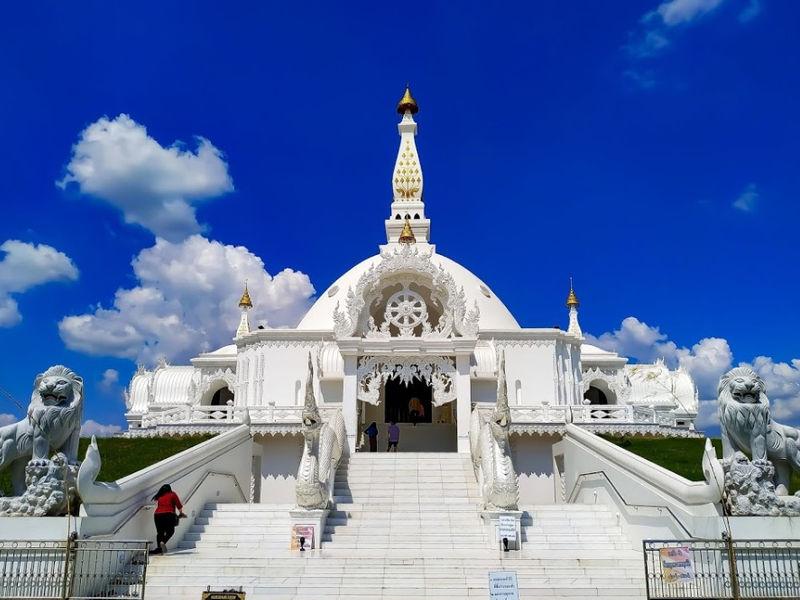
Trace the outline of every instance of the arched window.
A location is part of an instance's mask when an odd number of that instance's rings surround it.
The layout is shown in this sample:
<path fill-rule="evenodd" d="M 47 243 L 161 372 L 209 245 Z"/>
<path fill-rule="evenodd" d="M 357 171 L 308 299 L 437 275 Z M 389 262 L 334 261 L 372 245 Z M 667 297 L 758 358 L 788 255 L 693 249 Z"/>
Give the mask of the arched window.
<path fill-rule="evenodd" d="M 520 380 L 516 380 L 515 385 L 515 400 L 517 405 L 521 405 L 522 403 L 522 386 Z"/>
<path fill-rule="evenodd" d="M 226 387 L 222 387 L 214 393 L 211 399 L 210 406 L 227 406 L 227 402 L 234 400 L 234 394 Z"/>
<path fill-rule="evenodd" d="M 607 382 L 602 380 L 595 380 L 590 382 L 590 386 L 584 394 L 584 399 L 588 400 L 590 405 L 602 405 L 617 404 L 616 394 L 614 392 L 609 386 Z"/>

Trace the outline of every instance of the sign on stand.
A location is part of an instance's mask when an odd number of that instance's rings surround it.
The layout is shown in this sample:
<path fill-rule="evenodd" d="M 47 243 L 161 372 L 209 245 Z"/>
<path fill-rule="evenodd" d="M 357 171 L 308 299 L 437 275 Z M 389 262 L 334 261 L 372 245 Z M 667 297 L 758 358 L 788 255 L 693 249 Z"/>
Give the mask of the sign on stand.
<path fill-rule="evenodd" d="M 315 529 L 313 525 L 293 525 L 290 547 L 291 550 L 301 550 L 301 538 L 303 538 L 302 549 L 311 549 L 315 548 Z"/>
<path fill-rule="evenodd" d="M 517 575 L 515 571 L 491 571 L 488 573 L 489 581 L 489 596 L 490 600 L 519 600 L 518 586 L 517 581 Z"/>
<path fill-rule="evenodd" d="M 510 515 L 500 515 L 498 521 L 498 537 L 500 542 L 504 538 L 508 539 L 510 543 L 515 544 L 517 539 L 516 519 Z"/>
<path fill-rule="evenodd" d="M 240 589 L 239 591 L 232 590 L 224 591 L 210 591 L 210 589 L 202 593 L 202 600 L 245 600 L 247 594 Z"/>

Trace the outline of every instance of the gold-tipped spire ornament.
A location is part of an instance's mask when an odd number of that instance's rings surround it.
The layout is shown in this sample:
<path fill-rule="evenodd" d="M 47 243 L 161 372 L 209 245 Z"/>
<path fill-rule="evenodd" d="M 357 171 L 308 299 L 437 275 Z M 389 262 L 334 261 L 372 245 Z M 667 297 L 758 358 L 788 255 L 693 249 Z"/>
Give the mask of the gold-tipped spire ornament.
<path fill-rule="evenodd" d="M 419 111 L 419 108 L 415 100 L 411 94 L 410 87 L 407 85 L 403 96 L 397 106 L 397 112 L 402 115 L 409 111 L 413 115 Z"/>
<path fill-rule="evenodd" d="M 249 293 L 247 283 L 245 283 L 245 288 L 238 305 L 241 308 L 246 308 L 251 309 L 253 306 Z"/>
<path fill-rule="evenodd" d="M 398 240 L 400 244 L 401 243 L 408 244 L 412 244 L 416 242 L 415 236 L 414 235 L 410 224 L 410 220 L 408 216 L 406 216 L 405 222 L 402 230 Z"/>
<path fill-rule="evenodd" d="M 566 302 L 566 306 L 569 308 L 575 307 L 577 308 L 580 304 L 578 299 L 574 291 L 573 286 L 573 281 L 571 276 L 570 279 L 570 290 Z"/>

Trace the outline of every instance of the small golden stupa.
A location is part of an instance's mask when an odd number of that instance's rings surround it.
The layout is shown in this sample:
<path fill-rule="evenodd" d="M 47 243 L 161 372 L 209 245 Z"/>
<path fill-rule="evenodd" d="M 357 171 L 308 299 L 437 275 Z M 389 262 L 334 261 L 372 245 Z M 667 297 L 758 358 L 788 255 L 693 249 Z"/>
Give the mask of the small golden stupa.
<path fill-rule="evenodd" d="M 399 102 L 397 106 L 397 112 L 402 115 L 409 111 L 412 115 L 417 113 L 420 110 L 415 100 L 411 94 L 410 88 L 407 84 L 405 92 L 403 96 Z"/>
<path fill-rule="evenodd" d="M 252 308 L 253 306 L 248 290 L 247 283 L 245 283 L 245 288 L 238 305 L 241 308 Z"/>
<path fill-rule="evenodd" d="M 572 278 L 570 276 L 570 290 L 566 302 L 566 306 L 569 308 L 575 307 L 577 308 L 580 304 L 578 299 L 574 291 Z"/>
<path fill-rule="evenodd" d="M 415 237 L 411 228 L 410 221 L 409 217 L 407 216 L 402 230 L 398 240 L 400 244 L 401 243 L 408 244 L 412 244 L 416 242 Z"/>

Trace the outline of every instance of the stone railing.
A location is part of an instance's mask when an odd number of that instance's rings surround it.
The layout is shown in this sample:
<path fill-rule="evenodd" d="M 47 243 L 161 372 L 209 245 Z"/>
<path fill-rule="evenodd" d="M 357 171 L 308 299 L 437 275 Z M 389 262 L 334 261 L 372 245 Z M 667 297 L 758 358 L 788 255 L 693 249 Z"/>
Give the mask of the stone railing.
<path fill-rule="evenodd" d="M 140 436 L 163 434 L 212 433 L 226 427 L 238 425 L 250 421 L 251 429 L 256 433 L 296 433 L 300 431 L 303 409 L 302 405 L 281 406 L 269 404 L 265 406 L 254 407 L 236 406 L 164 405 L 151 407 L 150 412 L 142 416 L 140 428 L 129 430 L 129 435 Z M 323 417 L 331 417 L 339 407 L 325 407 L 320 409 Z"/>
<path fill-rule="evenodd" d="M 513 431 L 517 433 L 563 433 L 566 423 L 573 423 L 600 433 L 624 432 L 635 433 L 644 433 L 695 436 L 694 428 L 679 424 L 676 415 L 670 411 L 664 411 L 651 407 L 628 405 L 593 405 L 571 406 L 542 404 L 544 405 L 511 407 Z"/>

